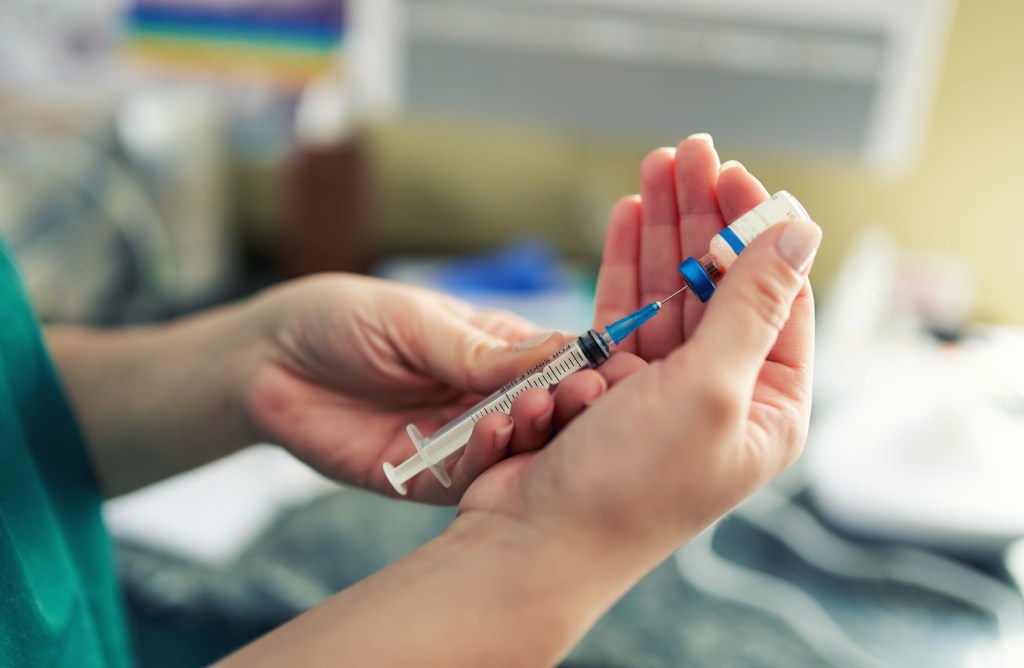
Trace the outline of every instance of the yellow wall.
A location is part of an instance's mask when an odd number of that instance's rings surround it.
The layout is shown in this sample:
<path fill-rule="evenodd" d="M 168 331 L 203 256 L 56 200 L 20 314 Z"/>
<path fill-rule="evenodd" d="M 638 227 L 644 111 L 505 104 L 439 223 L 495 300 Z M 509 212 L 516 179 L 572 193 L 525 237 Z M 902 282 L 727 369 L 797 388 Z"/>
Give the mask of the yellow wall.
<path fill-rule="evenodd" d="M 960 0 L 923 153 L 907 172 L 894 177 L 872 174 L 861 166 L 822 162 L 782 162 L 769 156 L 745 155 L 718 139 L 723 158 L 741 159 L 772 190 L 785 188 L 797 195 L 827 231 L 814 279 L 826 285 L 851 239 L 867 224 L 882 224 L 898 242 L 908 247 L 963 254 L 978 274 L 976 315 L 985 320 L 1024 324 L 1024 231 L 1024 198 L 1018 195 L 1024 175 L 1024 42 L 1019 31 L 1024 22 L 1024 3 L 995 0 Z M 373 133 L 380 166 L 381 237 L 386 247 L 398 250 L 466 250 L 493 245 L 519 232 L 546 235 L 568 249 L 591 253 L 598 247 L 603 216 L 616 195 L 636 191 L 636 167 L 647 146 L 614 145 L 561 135 L 444 121 L 418 120 L 395 123 Z M 679 128 L 682 136 L 703 128 Z"/>
<path fill-rule="evenodd" d="M 1024 214 L 1024 91 L 1024 41 L 1019 30 L 1024 23 L 1024 3 L 995 0 L 960 0 L 925 146 L 918 162 L 904 175 L 894 180 L 876 179 L 857 170 L 817 165 L 773 165 L 750 160 L 750 167 L 777 186 L 793 190 L 827 229 L 828 241 L 821 253 L 824 272 L 834 267 L 849 240 L 863 224 L 876 222 L 884 226 L 904 246 L 963 254 L 977 274 L 976 314 L 983 319 L 1024 324 Z"/>

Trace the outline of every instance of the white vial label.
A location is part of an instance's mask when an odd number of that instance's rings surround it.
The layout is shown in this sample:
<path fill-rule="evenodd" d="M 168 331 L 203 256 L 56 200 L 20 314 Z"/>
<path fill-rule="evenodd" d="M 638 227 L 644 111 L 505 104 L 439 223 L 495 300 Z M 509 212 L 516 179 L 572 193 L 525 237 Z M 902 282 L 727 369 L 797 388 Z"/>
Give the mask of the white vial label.
<path fill-rule="evenodd" d="M 768 200 L 759 205 L 732 223 L 728 227 L 740 240 L 745 246 L 749 244 L 768 228 L 777 223 L 789 220 L 810 220 L 802 205 L 791 195 L 785 191 L 778 191 Z"/>

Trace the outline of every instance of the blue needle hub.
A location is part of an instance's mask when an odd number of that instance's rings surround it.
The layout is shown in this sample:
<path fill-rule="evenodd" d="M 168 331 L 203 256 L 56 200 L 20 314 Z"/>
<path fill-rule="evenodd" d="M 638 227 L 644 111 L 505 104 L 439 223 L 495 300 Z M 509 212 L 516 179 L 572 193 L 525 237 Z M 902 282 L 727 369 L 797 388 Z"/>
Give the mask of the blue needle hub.
<path fill-rule="evenodd" d="M 611 324 L 606 327 L 606 333 L 611 337 L 615 344 L 619 344 L 623 340 L 658 313 L 661 308 L 661 302 L 653 302 L 646 305 L 640 309 Z"/>

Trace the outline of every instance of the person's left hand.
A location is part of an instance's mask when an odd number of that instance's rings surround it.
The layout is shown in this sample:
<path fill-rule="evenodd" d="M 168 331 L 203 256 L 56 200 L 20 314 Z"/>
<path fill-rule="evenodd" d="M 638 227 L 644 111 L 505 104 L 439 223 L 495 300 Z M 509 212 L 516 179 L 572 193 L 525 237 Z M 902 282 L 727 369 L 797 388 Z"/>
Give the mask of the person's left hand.
<path fill-rule="evenodd" d="M 339 274 L 316 276 L 284 285 L 256 299 L 252 305 L 262 338 L 241 403 L 258 439 L 278 443 L 321 472 L 333 478 L 389 495 L 396 494 L 382 472 L 383 462 L 399 463 L 415 453 L 405 427 L 414 422 L 427 435 L 571 340 L 571 335 L 547 332 L 507 312 L 483 310 L 441 294 L 366 277 Z M 553 394 L 537 388 L 518 397 L 510 415 L 494 414 L 479 421 L 464 452 L 447 463 L 453 483 L 447 490 L 427 471 L 407 482 L 408 497 L 429 503 L 455 503 L 475 477 L 504 457 L 542 448 L 553 432 L 604 392 L 608 385 L 598 373 L 588 370 L 565 379 Z"/>
<path fill-rule="evenodd" d="M 708 252 L 712 237 L 745 213 L 769 198 L 769 193 L 759 181 L 738 162 L 732 161 L 722 164 L 709 134 L 697 134 L 687 138 L 674 147 L 659 148 L 648 153 L 641 162 L 639 195 L 622 197 L 612 209 L 607 230 L 595 302 L 595 326 L 601 326 L 614 321 L 654 301 L 663 299 L 685 286 L 677 266 L 688 257 L 700 258 Z M 649 363 L 661 359 L 689 339 L 699 323 L 706 306 L 689 291 L 668 302 L 657 316 L 616 349 L 633 353 Z"/>

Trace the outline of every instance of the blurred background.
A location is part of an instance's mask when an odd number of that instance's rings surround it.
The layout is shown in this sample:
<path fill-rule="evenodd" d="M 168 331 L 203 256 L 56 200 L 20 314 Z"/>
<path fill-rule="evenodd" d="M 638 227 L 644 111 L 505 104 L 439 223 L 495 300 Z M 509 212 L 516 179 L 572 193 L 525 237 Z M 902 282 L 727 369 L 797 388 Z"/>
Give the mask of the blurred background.
<path fill-rule="evenodd" d="M 244 295 L 281 280 L 317 271 L 365 272 L 442 289 L 485 304 L 510 308 L 553 328 L 586 329 L 607 212 L 618 196 L 638 191 L 638 164 L 648 149 L 709 131 L 723 159 L 740 159 L 771 190 L 796 194 L 826 233 L 812 277 L 819 297 L 819 349 L 813 429 L 805 458 L 787 477 L 678 553 L 615 607 L 565 662 L 578 666 L 773 665 L 1023 665 L 1024 615 L 1015 575 L 1023 573 L 1024 363 L 1022 272 L 1014 256 L 1024 239 L 1015 179 L 1023 175 L 1024 46 L 1017 37 L 1024 6 L 992 0 L 831 0 L 547 0 L 6 0 L 0 7 L 0 227 L 44 320 L 110 326 L 164 320 Z M 141 664 L 200 666 L 395 559 L 442 530 L 452 513 L 373 497 L 322 481 L 270 445 L 259 445 L 215 465 L 108 503 Z"/>

